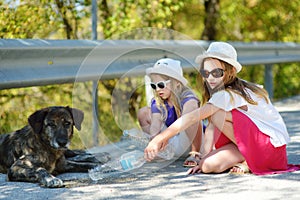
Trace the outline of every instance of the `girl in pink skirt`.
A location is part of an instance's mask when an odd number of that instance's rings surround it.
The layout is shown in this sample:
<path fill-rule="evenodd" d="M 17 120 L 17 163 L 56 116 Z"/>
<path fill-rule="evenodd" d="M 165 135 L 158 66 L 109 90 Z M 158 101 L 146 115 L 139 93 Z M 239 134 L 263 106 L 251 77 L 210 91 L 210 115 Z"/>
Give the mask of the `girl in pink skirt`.
<path fill-rule="evenodd" d="M 300 165 L 289 165 L 287 162 L 286 145 L 290 140 L 286 127 L 282 118 L 269 100 L 267 92 L 260 86 L 238 78 L 237 74 L 242 68 L 241 64 L 237 61 L 237 53 L 233 46 L 224 42 L 213 42 L 205 53 L 196 57 L 196 62 L 199 63 L 199 71 L 202 77 L 201 79 L 202 105 L 199 109 L 184 115 L 178 119 L 168 128 L 152 140 L 145 150 L 145 158 L 150 161 L 154 158 L 158 151 L 162 150 L 168 143 L 168 140 L 173 136 L 189 127 L 196 122 L 204 119 L 208 119 L 209 123 L 205 131 L 205 135 L 201 153 L 202 153 L 201 160 L 199 164 L 188 171 L 189 174 L 200 173 L 220 173 L 228 170 L 232 173 L 246 173 L 250 171 L 255 174 L 259 175 L 279 173 L 294 171 L 300 169 Z"/>

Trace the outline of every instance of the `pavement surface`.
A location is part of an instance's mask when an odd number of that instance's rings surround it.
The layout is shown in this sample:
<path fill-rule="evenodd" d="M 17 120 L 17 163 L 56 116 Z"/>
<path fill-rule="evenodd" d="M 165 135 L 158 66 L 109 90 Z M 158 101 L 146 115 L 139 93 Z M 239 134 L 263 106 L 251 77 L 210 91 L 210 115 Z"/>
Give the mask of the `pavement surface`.
<path fill-rule="evenodd" d="M 92 200 L 97 199 L 202 199 L 220 199 L 224 200 L 228 199 L 232 200 L 239 199 L 252 199 L 259 200 L 263 199 L 274 200 L 280 199 L 295 200 L 300 199 L 300 171 L 276 175 L 258 176 L 252 174 L 244 175 L 230 175 L 226 173 L 218 174 L 208 174 L 186 175 L 186 168 L 182 167 L 183 158 L 170 162 L 161 162 L 147 163 L 141 168 L 131 173 L 126 173 L 120 174 L 95 182 L 90 179 L 87 173 L 68 173 L 57 176 L 64 180 L 65 187 L 52 189 L 40 187 L 37 183 L 10 182 L 6 181 L 6 174 L 0 174 L 0 199 L 20 199 L 24 200 L 47 199 L 61 199 L 65 200 L 72 199 Z M 300 164 L 300 95 L 299 96 L 273 103 L 280 112 L 286 123 L 291 139 L 287 147 L 289 163 Z M 113 157 L 132 148 L 126 141 L 125 141 L 90 150 L 97 152 L 111 152 Z"/>

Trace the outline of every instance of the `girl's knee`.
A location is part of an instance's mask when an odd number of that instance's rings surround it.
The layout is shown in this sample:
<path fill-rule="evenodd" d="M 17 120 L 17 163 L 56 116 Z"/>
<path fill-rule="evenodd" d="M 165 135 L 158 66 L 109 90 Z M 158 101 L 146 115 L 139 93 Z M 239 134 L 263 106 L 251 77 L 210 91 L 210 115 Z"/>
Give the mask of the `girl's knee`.
<path fill-rule="evenodd" d="M 149 112 L 151 112 L 149 108 L 147 107 L 142 107 L 142 108 L 138 110 L 137 115 L 138 120 L 141 121 L 139 120 L 144 120 L 148 121 L 149 119 L 147 118 L 150 118 L 151 113 Z"/>
<path fill-rule="evenodd" d="M 201 169 L 202 173 L 221 173 L 223 170 L 220 165 L 210 159 L 205 159 L 202 164 L 202 168 Z"/>
<path fill-rule="evenodd" d="M 214 124 L 222 122 L 223 123 L 227 121 L 232 121 L 232 116 L 231 112 L 227 112 L 221 109 L 220 109 L 211 116 L 211 119 L 213 123 Z"/>
<path fill-rule="evenodd" d="M 207 159 L 203 160 L 201 169 L 202 173 L 211 173 L 213 168 L 213 164 Z"/>
<path fill-rule="evenodd" d="M 142 128 L 145 127 L 149 126 L 151 123 L 151 111 L 149 107 L 144 107 L 140 109 L 139 109 L 137 113 L 137 118 L 139 122 L 139 123 Z"/>

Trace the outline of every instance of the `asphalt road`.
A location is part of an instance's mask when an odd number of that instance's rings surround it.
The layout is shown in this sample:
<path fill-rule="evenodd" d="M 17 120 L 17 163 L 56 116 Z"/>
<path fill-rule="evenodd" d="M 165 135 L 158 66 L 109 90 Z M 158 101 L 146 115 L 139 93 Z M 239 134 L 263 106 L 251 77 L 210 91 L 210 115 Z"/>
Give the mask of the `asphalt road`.
<path fill-rule="evenodd" d="M 64 180 L 66 187 L 53 189 L 43 188 L 34 183 L 6 182 L 6 174 L 0 174 L 0 199 L 20 199 L 24 200 L 45 199 L 64 199 L 62 200 L 75 199 L 89 200 L 96 199 L 199 199 L 220 199 L 224 200 L 228 199 L 232 200 L 239 199 L 253 199 L 258 200 L 262 199 L 275 200 L 280 199 L 296 200 L 300 199 L 300 171 L 276 175 L 258 176 L 250 174 L 248 175 L 230 175 L 226 173 L 218 174 L 212 174 L 186 175 L 186 168 L 182 167 L 183 159 L 170 163 L 160 162 L 147 164 L 142 168 L 132 173 L 127 173 L 106 179 L 94 182 L 89 178 L 87 173 L 73 173 L 63 174 L 58 176 Z M 287 125 L 291 140 L 287 147 L 289 163 L 300 164 L 300 96 L 298 96 L 275 103 L 276 107 L 281 113 Z M 93 151 L 107 151 L 116 153 L 125 148 L 130 148 L 126 142 L 120 142 L 120 143 L 99 148 Z"/>

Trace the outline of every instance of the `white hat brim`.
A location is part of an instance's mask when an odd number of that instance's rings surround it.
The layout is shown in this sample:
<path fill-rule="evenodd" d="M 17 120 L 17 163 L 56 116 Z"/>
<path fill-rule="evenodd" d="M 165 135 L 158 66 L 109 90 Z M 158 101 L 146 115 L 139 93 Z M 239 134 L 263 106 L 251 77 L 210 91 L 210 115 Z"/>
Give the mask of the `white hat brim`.
<path fill-rule="evenodd" d="M 204 54 L 197 56 L 195 60 L 196 64 L 197 63 L 201 65 L 197 67 L 199 68 L 202 64 L 202 61 L 203 63 L 204 59 L 209 58 L 215 58 L 223 61 L 231 65 L 235 68 L 237 73 L 241 71 L 242 67 L 242 65 L 240 63 L 233 59 L 225 56 L 223 54 L 213 53 L 204 53 Z"/>
<path fill-rule="evenodd" d="M 179 81 L 185 86 L 189 83 L 188 82 L 184 77 L 180 75 L 176 72 L 170 69 L 168 69 L 164 67 L 157 67 L 155 68 L 147 68 L 146 70 L 146 74 L 148 75 L 152 74 L 156 74 L 165 75 L 175 79 Z"/>

